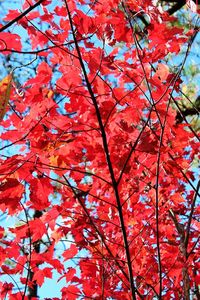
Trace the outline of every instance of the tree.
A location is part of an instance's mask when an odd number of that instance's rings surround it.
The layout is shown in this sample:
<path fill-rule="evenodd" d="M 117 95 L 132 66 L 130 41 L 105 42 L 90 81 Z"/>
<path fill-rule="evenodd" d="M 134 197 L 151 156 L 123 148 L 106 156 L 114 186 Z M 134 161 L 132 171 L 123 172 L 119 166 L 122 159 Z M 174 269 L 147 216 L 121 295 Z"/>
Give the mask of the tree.
<path fill-rule="evenodd" d="M 187 5 L 194 11 L 198 11 L 199 9 L 199 0 L 172 0 L 162 1 L 163 0 L 159 1 L 163 5 L 165 4 L 170 7 L 168 7 L 168 13 L 172 15 L 182 8 L 183 6 Z"/>
<path fill-rule="evenodd" d="M 35 299 L 40 296 L 40 289 L 49 277 L 54 284 L 61 284 L 60 295 L 50 295 L 52 299 L 200 299 L 199 287 L 200 281 L 198 256 L 199 252 L 199 210 L 198 201 L 200 184 L 197 173 L 199 136 L 182 111 L 182 88 L 184 68 L 197 34 L 196 26 L 187 29 L 169 25 L 176 19 L 160 9 L 151 1 L 66 1 L 41 0 L 25 2 L 21 10 L 9 10 L 0 29 L 0 50 L 5 59 L 9 56 L 28 57 L 29 61 L 19 65 L 13 64 L 13 71 L 0 80 L 1 162 L 0 206 L 3 219 L 6 215 L 12 219 L 0 228 L 1 278 L 1 299 Z M 140 12 L 149 19 L 147 26 L 138 31 Z M 18 76 L 20 70 L 32 67 L 32 72 L 22 78 Z M 184 56 L 180 54 L 183 46 L 186 50 Z"/>

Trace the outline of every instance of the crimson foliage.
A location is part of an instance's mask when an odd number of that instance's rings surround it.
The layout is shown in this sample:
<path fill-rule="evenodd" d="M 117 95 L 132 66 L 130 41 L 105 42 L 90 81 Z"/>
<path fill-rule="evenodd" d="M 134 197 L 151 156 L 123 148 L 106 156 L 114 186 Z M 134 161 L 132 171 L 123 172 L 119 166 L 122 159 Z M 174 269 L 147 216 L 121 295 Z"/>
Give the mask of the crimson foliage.
<path fill-rule="evenodd" d="M 198 255 L 199 248 L 198 197 L 200 184 L 195 180 L 193 164 L 198 158 L 199 137 L 183 115 L 182 123 L 177 123 L 176 116 L 181 104 L 181 73 L 197 32 L 169 25 L 176 19 L 155 6 L 153 1 L 129 0 L 125 1 L 111 0 L 90 1 L 80 0 L 59 1 L 43 0 L 36 2 L 29 0 L 23 4 L 22 12 L 15 10 L 9 11 L 0 30 L 0 51 L 7 59 L 14 54 L 27 60 L 0 82 L 1 154 L 1 164 L 0 207 L 2 212 L 15 218 L 16 224 L 9 224 L 0 230 L 1 292 L 2 299 L 7 296 L 11 299 L 30 299 L 38 296 L 38 288 L 56 273 L 56 280 L 63 283 L 60 292 L 60 299 L 184 299 L 198 298 L 200 281 Z M 18 80 L 17 73 L 32 68 L 31 77 L 23 81 Z M 169 59 L 178 56 L 178 67 L 174 68 Z M 150 25 L 140 24 L 141 13 L 148 21 Z M 184 57 L 179 55 L 183 45 L 187 48 Z M 28 42 L 23 42 L 23 34 L 28 37 Z"/>

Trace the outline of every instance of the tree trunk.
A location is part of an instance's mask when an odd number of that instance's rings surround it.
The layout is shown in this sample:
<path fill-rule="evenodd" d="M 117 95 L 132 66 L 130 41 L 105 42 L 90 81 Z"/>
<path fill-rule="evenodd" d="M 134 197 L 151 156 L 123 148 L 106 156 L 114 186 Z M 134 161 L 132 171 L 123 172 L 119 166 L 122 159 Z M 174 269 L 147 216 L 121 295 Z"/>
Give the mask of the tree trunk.
<path fill-rule="evenodd" d="M 28 299 L 31 300 L 33 298 L 37 298 L 38 296 L 38 285 L 35 283 L 33 283 L 33 287 L 31 288 L 30 286 L 28 289 Z M 38 241 L 34 243 L 33 244 L 33 248 L 35 253 L 40 253 L 40 242 Z M 36 210 L 33 217 L 34 219 L 36 218 L 40 218 L 42 215 L 42 211 Z M 29 280 L 31 281 L 33 280 L 34 272 L 35 271 L 30 270 L 29 276 Z"/>

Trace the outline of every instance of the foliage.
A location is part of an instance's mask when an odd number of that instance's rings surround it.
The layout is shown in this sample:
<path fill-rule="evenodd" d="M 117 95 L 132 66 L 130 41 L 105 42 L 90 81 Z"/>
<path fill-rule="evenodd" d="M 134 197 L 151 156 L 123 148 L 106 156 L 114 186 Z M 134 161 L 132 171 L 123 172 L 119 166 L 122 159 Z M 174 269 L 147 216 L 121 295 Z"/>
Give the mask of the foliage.
<path fill-rule="evenodd" d="M 51 294 L 51 299 L 188 299 L 199 299 L 199 213 L 198 200 L 200 184 L 197 177 L 199 137 L 183 110 L 183 98 L 182 85 L 186 84 L 183 70 L 197 34 L 196 28 L 185 28 L 169 24 L 176 19 L 160 9 L 151 1 L 84 1 L 72 0 L 59 2 L 51 0 L 25 1 L 22 10 L 9 10 L 0 29 L 0 50 L 5 59 L 13 55 L 26 58 L 22 66 L 14 64 L 11 74 L 0 82 L 1 95 L 0 104 L 3 109 L 1 124 L 0 208 L 3 215 L 12 219 L 0 228 L 1 278 L 1 299 L 33 299 L 39 295 L 41 287 L 49 280 L 61 284 L 59 296 Z M 142 13 L 151 23 L 143 28 L 137 17 Z M 28 78 L 17 76 L 18 72 L 31 68 Z"/>

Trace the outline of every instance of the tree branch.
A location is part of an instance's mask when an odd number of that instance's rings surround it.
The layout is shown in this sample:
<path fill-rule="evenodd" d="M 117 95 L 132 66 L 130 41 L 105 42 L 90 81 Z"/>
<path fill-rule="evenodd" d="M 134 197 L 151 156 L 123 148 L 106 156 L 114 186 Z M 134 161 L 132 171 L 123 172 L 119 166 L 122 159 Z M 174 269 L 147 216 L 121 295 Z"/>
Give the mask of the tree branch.
<path fill-rule="evenodd" d="M 187 250 L 189 239 L 190 229 L 193 215 L 196 202 L 199 189 L 200 189 L 200 179 L 199 181 L 196 188 L 196 192 L 193 199 L 191 207 L 191 209 L 188 222 L 186 230 L 185 239 L 185 246 Z"/>
<path fill-rule="evenodd" d="M 66 0 L 64 0 L 68 14 L 70 25 L 72 32 L 73 37 L 75 44 L 76 49 L 79 59 L 80 64 L 83 72 L 87 87 L 89 93 L 91 97 L 93 104 L 95 108 L 97 119 L 99 124 L 100 132 L 101 130 L 102 141 L 105 153 L 108 166 L 112 182 L 113 188 L 115 195 L 119 216 L 122 232 L 127 261 L 129 273 L 130 291 L 131 289 L 132 299 L 136 300 L 136 290 L 134 282 L 133 275 L 129 246 L 127 236 L 124 220 L 123 215 L 120 199 L 118 191 L 118 186 L 115 177 L 110 157 L 105 129 L 102 121 L 100 112 L 97 101 L 95 97 L 90 83 L 87 74 L 82 58 L 82 57 L 79 46 L 77 41 L 70 11 Z"/>
<path fill-rule="evenodd" d="M 38 2 L 31 6 L 26 10 L 14 19 L 2 27 L 0 28 L 0 32 L 3 32 L 4 31 L 15 23 L 22 19 L 25 16 L 31 11 L 38 6 L 43 2 L 46 0 L 39 0 Z"/>

